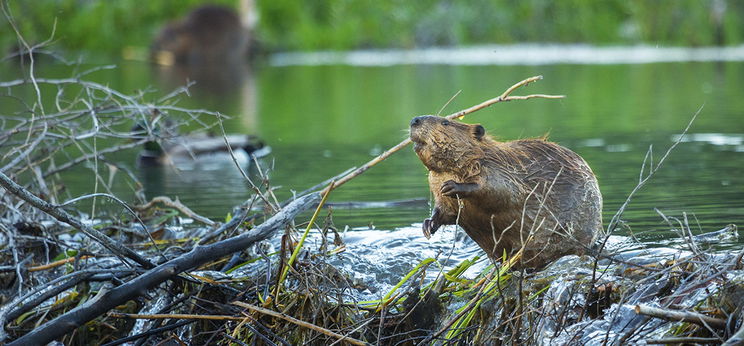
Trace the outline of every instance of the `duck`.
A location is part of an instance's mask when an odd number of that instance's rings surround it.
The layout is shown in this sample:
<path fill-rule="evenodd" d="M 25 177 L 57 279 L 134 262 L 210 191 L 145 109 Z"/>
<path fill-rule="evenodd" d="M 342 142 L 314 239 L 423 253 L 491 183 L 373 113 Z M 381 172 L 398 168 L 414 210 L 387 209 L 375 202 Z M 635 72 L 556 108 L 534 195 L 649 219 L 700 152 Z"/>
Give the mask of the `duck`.
<path fill-rule="evenodd" d="M 164 121 L 162 127 L 157 124 L 151 127 L 151 133 L 160 139 L 145 142 L 137 157 L 138 166 L 174 166 L 179 169 L 194 169 L 201 163 L 209 163 L 235 159 L 242 166 L 247 166 L 253 158 L 258 158 L 266 156 L 271 152 L 271 148 L 264 143 L 258 136 L 243 134 L 228 134 L 224 136 L 217 136 L 211 133 L 199 132 L 183 135 L 178 134 L 174 125 L 169 121 Z M 138 122 L 132 128 L 132 133 L 139 136 L 147 133 L 145 125 Z"/>

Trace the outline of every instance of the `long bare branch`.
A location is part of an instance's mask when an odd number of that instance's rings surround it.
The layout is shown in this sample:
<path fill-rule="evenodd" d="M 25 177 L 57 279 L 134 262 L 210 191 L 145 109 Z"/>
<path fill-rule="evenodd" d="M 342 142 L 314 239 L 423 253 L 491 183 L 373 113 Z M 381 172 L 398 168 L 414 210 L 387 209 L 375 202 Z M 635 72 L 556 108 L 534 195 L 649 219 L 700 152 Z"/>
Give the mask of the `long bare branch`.
<path fill-rule="evenodd" d="M 490 106 L 497 103 L 518 100 L 525 100 L 535 98 L 560 99 L 566 97 L 563 95 L 557 95 L 535 94 L 523 96 L 511 96 L 512 92 L 519 88 L 527 85 L 531 83 L 542 79 L 542 76 L 534 76 L 523 80 L 511 86 L 498 97 L 490 99 L 479 104 L 446 116 L 447 119 L 460 119 L 467 115 Z M 408 145 L 412 142 L 409 137 L 398 144 L 382 153 L 376 157 L 340 179 L 332 185 L 328 185 L 324 190 L 335 189 L 365 172 L 370 168 L 381 162 Z"/>

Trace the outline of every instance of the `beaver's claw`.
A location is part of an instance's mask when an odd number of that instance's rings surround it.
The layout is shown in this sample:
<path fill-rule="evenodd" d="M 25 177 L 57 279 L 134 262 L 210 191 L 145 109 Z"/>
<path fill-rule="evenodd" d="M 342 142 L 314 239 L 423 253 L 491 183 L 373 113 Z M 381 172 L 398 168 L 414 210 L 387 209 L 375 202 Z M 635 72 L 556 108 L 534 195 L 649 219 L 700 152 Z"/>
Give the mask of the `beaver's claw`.
<path fill-rule="evenodd" d="M 440 191 L 443 196 L 451 197 L 453 198 L 458 197 L 465 197 L 472 192 L 477 188 L 477 184 L 473 183 L 458 183 L 452 180 L 448 180 L 441 185 Z"/>
<path fill-rule="evenodd" d="M 436 232 L 436 228 L 434 228 L 434 223 L 432 219 L 428 218 L 423 221 L 423 223 L 422 227 L 424 236 L 428 239 L 430 239 L 433 233 Z"/>
<path fill-rule="evenodd" d="M 441 194 L 444 196 L 452 196 L 456 193 L 457 189 L 457 183 L 452 180 L 449 180 L 444 183 L 440 189 Z"/>

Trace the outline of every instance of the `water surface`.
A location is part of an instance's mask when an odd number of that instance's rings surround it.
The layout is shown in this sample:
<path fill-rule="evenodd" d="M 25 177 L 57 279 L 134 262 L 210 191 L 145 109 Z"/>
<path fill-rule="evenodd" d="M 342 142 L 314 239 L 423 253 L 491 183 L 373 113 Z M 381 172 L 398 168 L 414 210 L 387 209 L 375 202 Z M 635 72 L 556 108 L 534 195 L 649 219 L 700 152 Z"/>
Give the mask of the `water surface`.
<path fill-rule="evenodd" d="M 496 105 L 467 117 L 464 121 L 483 124 L 491 135 L 503 140 L 550 135 L 550 139 L 581 154 L 597 173 L 604 198 L 605 222 L 614 214 L 637 183 L 644 156 L 651 147 L 656 163 L 702 106 L 698 119 L 649 184 L 633 197 L 624 217 L 637 237 L 650 243 L 675 236 L 654 208 L 668 216 L 682 218 L 685 212 L 695 232 L 718 230 L 729 223 L 744 224 L 744 178 L 741 172 L 744 154 L 744 61 L 695 61 L 631 64 L 590 64 L 550 62 L 545 64 L 389 64 L 360 66 L 336 63 L 315 65 L 291 64 L 269 60 L 250 68 L 225 74 L 200 76 L 189 97 L 181 97 L 180 106 L 215 110 L 233 116 L 226 124 L 226 131 L 259 135 L 273 148 L 272 154 L 260 160 L 281 200 L 354 166 L 358 166 L 407 137 L 408 121 L 416 115 L 437 113 L 453 94 L 462 93 L 443 110 L 444 115 L 497 96 L 513 83 L 536 74 L 546 78 L 516 93 L 567 94 L 564 100 L 529 100 Z M 147 169 L 136 167 L 134 151 L 111 158 L 128 167 L 142 180 L 147 197 L 166 195 L 178 198 L 197 212 L 221 220 L 233 206 L 250 197 L 250 189 L 230 160 L 218 160 L 179 171 L 165 168 Z M 429 199 L 425 169 L 409 147 L 333 193 L 330 202 Z M 95 72 L 88 77 L 127 93 L 151 88 L 153 101 L 182 83 L 189 72 L 158 69 L 141 62 L 119 61 L 117 69 Z M 419 223 L 431 212 L 427 203 L 414 203 L 404 207 L 355 209 L 333 208 L 336 226 L 371 227 L 384 231 Z M 88 168 L 82 167 L 65 176 L 71 196 L 90 192 Z M 48 63 L 37 68 L 37 75 L 64 77 L 71 76 L 73 67 Z M 16 72 L 5 66 L 2 80 L 16 78 Z M 123 184 L 116 191 L 126 197 L 130 188 Z"/>

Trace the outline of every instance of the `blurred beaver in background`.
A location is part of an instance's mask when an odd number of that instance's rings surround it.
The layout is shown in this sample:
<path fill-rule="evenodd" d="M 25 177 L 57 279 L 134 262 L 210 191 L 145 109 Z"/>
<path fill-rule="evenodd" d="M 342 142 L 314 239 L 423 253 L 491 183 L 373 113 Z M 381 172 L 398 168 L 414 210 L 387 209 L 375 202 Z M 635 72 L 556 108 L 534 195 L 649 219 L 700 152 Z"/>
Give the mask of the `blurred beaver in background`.
<path fill-rule="evenodd" d="M 232 9 L 226 7 L 207 5 L 198 8 L 190 12 L 184 19 L 171 22 L 165 25 L 160 31 L 151 45 L 151 60 L 162 65 L 186 64 L 195 65 L 237 64 L 246 60 L 251 40 L 249 30 L 242 25 L 240 18 Z"/>
<path fill-rule="evenodd" d="M 255 56 L 257 44 L 251 33 L 257 22 L 257 16 L 253 0 L 240 0 L 240 16 L 232 8 L 209 5 L 196 8 L 183 18 L 164 25 L 150 46 L 150 60 L 155 63 L 152 71 L 161 86 L 165 89 L 180 87 L 192 82 L 197 83 L 190 89 L 194 97 L 204 99 L 226 108 L 211 108 L 222 111 L 234 111 L 224 106 L 237 99 L 245 101 L 246 109 L 253 108 L 255 88 L 249 60 Z M 249 110 L 245 114 L 253 112 Z"/>
<path fill-rule="evenodd" d="M 410 122 L 410 137 L 417 155 L 429 171 L 429 182 L 435 201 L 433 215 L 423 223 L 424 235 L 428 238 L 442 225 L 458 224 L 493 259 L 500 259 L 504 252 L 511 255 L 524 246 L 524 253 L 517 267 L 540 268 L 563 255 L 580 254 L 592 246 L 602 226 L 601 215 L 602 199 L 596 178 L 588 164 L 577 154 L 561 146 L 542 139 L 527 139 L 500 143 L 486 135 L 483 126 L 466 124 L 436 116 L 418 116 Z"/>

